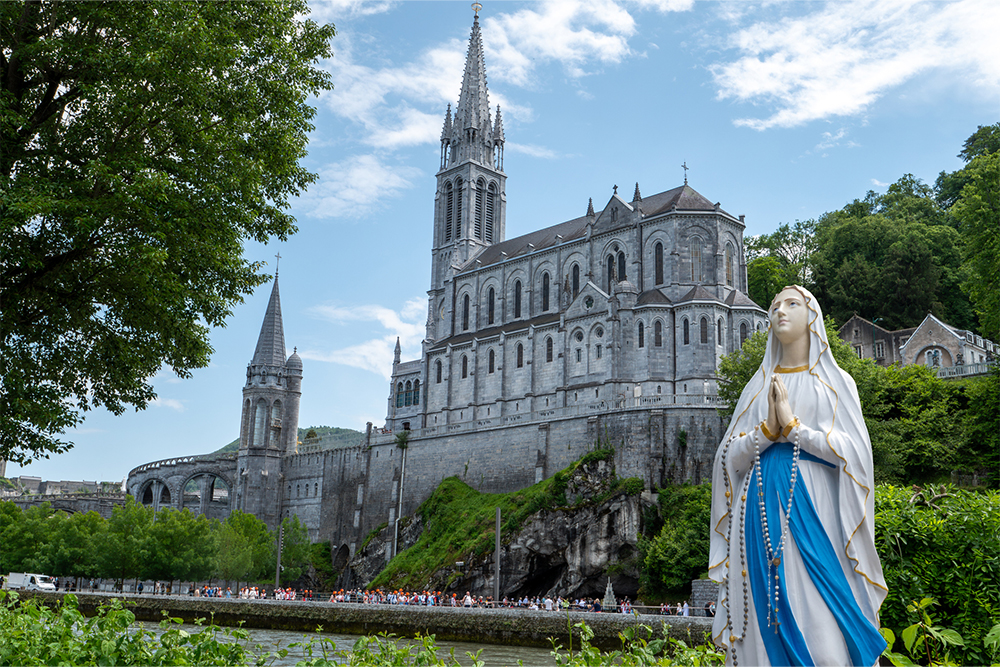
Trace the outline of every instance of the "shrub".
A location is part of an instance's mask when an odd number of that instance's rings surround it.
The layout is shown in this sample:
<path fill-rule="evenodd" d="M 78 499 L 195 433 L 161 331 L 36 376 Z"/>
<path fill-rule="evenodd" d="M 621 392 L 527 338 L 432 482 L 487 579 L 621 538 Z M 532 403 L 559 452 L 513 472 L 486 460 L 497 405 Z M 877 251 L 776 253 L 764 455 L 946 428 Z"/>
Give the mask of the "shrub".
<path fill-rule="evenodd" d="M 976 492 L 959 490 L 948 486 L 931 489 L 879 486 L 876 493 L 875 518 L 876 547 L 881 559 L 889 593 L 881 609 L 881 624 L 899 635 L 911 622 L 906 608 L 911 601 L 934 597 L 939 603 L 936 614 L 948 626 L 958 631 L 965 640 L 965 647 L 953 649 L 952 656 L 967 664 L 986 664 L 988 657 L 983 652 L 983 641 L 991 627 L 1000 621 L 1000 491 Z"/>

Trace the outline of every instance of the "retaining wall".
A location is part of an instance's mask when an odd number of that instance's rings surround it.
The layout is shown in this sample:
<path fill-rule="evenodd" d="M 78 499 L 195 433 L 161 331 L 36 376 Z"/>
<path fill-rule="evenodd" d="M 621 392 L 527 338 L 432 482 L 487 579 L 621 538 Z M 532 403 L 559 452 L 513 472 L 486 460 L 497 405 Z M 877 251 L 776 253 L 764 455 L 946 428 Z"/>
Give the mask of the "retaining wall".
<path fill-rule="evenodd" d="M 676 638 L 701 643 L 712 622 L 710 618 L 573 612 L 567 613 L 505 609 L 465 609 L 461 608 L 376 605 L 258 600 L 188 598 L 168 596 L 120 596 L 80 593 L 78 597 L 80 611 L 89 615 L 96 613 L 97 607 L 115 598 L 122 599 L 139 620 L 162 621 L 164 609 L 172 617 L 182 618 L 185 622 L 213 618 L 216 624 L 230 626 L 243 625 L 250 628 L 268 628 L 308 632 L 318 631 L 359 635 L 386 632 L 405 637 L 434 634 L 438 640 L 549 647 L 550 636 L 565 647 L 569 640 L 567 626 L 584 620 L 594 631 L 593 645 L 609 650 L 621 647 L 618 632 L 641 623 L 652 627 L 656 636 L 662 636 L 662 622 L 669 623 L 669 633 Z M 35 597 L 51 603 L 61 599 L 65 593 L 35 593 L 21 593 L 22 598 Z M 574 632 L 574 647 L 579 640 Z"/>

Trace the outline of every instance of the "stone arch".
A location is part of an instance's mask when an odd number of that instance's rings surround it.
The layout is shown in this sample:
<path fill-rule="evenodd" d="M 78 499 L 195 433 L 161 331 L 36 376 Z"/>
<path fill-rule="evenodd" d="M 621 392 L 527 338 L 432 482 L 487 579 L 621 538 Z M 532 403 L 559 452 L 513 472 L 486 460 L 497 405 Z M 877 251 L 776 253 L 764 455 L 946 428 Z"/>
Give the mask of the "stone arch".
<path fill-rule="evenodd" d="M 196 513 L 204 514 L 208 517 L 223 520 L 229 515 L 232 505 L 232 492 L 233 486 L 231 482 L 215 472 L 202 470 L 194 472 L 186 478 L 181 487 L 178 509 L 189 509 Z"/>

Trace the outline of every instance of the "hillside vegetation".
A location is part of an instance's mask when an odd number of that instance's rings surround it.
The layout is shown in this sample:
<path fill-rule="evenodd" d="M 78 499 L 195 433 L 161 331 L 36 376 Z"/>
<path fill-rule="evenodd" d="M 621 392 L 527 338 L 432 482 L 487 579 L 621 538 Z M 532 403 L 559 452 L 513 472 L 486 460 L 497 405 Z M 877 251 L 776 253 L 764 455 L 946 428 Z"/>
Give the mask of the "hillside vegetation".
<path fill-rule="evenodd" d="M 311 427 L 298 429 L 298 439 L 301 443 L 311 431 L 324 440 L 332 448 L 337 448 L 362 444 L 365 433 L 356 430 L 336 427 L 322 426 L 313 426 Z M 237 451 L 239 447 L 239 437 L 228 444 L 212 453 L 217 454 Z"/>

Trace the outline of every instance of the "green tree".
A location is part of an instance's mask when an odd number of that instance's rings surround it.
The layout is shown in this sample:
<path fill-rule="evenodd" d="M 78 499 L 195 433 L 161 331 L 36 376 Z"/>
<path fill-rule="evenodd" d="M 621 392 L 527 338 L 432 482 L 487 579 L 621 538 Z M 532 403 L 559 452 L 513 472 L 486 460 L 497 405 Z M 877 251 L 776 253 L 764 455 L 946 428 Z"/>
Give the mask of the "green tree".
<path fill-rule="evenodd" d="M 788 272 L 777 257 L 768 255 L 751 260 L 747 266 L 748 288 L 748 294 L 753 301 L 765 309 L 769 306 L 771 299 L 786 285 L 794 284 L 795 280 L 789 280 Z"/>
<path fill-rule="evenodd" d="M 178 510 L 169 508 L 158 511 L 149 527 L 148 548 L 148 559 L 141 575 L 146 578 L 171 580 L 194 581 L 207 579 L 215 572 L 217 555 L 217 536 L 212 523 L 204 514 L 195 515 L 188 509 Z M 218 526 L 217 520 L 213 525 Z"/>
<path fill-rule="evenodd" d="M 299 520 L 297 514 L 283 520 L 283 543 L 281 559 L 282 569 L 280 576 L 281 583 L 286 585 L 298 579 L 308 568 L 311 557 L 308 530 Z"/>
<path fill-rule="evenodd" d="M 218 577 L 228 580 L 264 580 L 270 573 L 272 580 L 275 564 L 275 535 L 267 528 L 266 524 L 250 514 L 235 509 L 219 527 Z"/>
<path fill-rule="evenodd" d="M 992 154 L 1000 153 L 1000 122 L 991 126 L 979 126 L 976 132 L 967 139 L 958 155 L 965 163 L 969 163 L 976 158 Z M 958 200 L 963 189 L 971 180 L 967 168 L 963 168 L 954 172 L 948 173 L 942 171 L 937 178 L 935 185 L 936 199 L 945 210 L 950 209 Z"/>
<path fill-rule="evenodd" d="M 120 583 L 129 578 L 137 578 L 145 575 L 151 563 L 150 533 L 153 520 L 153 510 L 138 503 L 133 497 L 129 496 L 124 505 L 115 507 L 98 546 L 98 560 L 97 567 L 99 576 L 114 579 Z"/>
<path fill-rule="evenodd" d="M 56 576 L 91 577 L 97 575 L 97 547 L 106 529 L 106 521 L 96 512 L 91 511 L 86 513 L 66 514 L 59 512 L 50 517 L 46 522 L 46 539 L 39 549 L 39 571 Z"/>
<path fill-rule="evenodd" d="M 908 173 L 890 186 L 884 196 L 870 191 L 864 200 L 856 200 L 842 209 L 822 215 L 816 225 L 816 252 L 811 256 L 812 280 L 811 289 L 824 306 L 825 311 L 841 323 L 856 313 L 870 320 L 878 318 L 889 328 L 916 326 L 929 311 L 956 327 L 970 329 L 975 328 L 975 318 L 967 296 L 959 287 L 969 272 L 962 264 L 963 237 L 952 226 L 952 219 L 937 203 L 930 188 Z"/>
<path fill-rule="evenodd" d="M 967 168 L 970 181 L 963 189 L 960 197 L 952 209 L 953 214 L 960 224 L 962 234 L 966 237 L 965 258 L 970 271 L 963 285 L 968 292 L 980 320 L 982 334 L 993 340 L 1000 340 L 1000 151 L 974 158 Z"/>
<path fill-rule="evenodd" d="M 20 463 L 71 447 L 57 437 L 96 405 L 120 414 L 129 405 L 142 409 L 155 396 L 149 380 L 164 364 L 181 377 L 209 362 L 209 327 L 222 325 L 236 303 L 266 279 L 259 264 L 243 259 L 244 243 L 283 239 L 296 230 L 287 204 L 316 177 L 300 166 L 315 110 L 306 104 L 308 97 L 330 88 L 329 76 L 314 64 L 329 56 L 334 29 L 302 18 L 309 10 L 305 0 L 268 0 L 213 2 L 43 2 L 0 2 L 0 261 L 0 457 Z"/>

